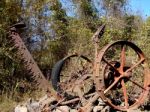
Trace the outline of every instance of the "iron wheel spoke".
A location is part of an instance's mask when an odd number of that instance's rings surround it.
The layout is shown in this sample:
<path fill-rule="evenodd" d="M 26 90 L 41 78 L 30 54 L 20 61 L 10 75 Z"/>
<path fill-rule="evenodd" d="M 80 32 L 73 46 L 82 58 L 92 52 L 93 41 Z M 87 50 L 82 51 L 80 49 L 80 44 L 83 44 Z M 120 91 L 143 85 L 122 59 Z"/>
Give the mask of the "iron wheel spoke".
<path fill-rule="evenodd" d="M 123 73 L 123 67 L 124 69 L 126 59 L 125 58 L 125 43 L 124 46 L 123 44 L 121 48 L 123 49 L 121 49 L 120 60 L 121 65 L 120 68 Z"/>
<path fill-rule="evenodd" d="M 146 89 L 136 82 L 130 79 L 128 80 L 142 89 L 145 90 L 146 90 Z"/>
<path fill-rule="evenodd" d="M 121 82 L 123 94 L 124 95 L 125 105 L 125 106 L 127 110 L 129 106 L 128 101 L 127 91 L 124 80 L 122 78 Z"/>
<path fill-rule="evenodd" d="M 115 72 L 120 74 L 118 70 L 110 63 L 103 57 L 102 60 L 114 70 Z"/>
<path fill-rule="evenodd" d="M 135 68 L 142 63 L 144 63 L 142 62 L 146 59 L 142 59 L 139 61 L 134 65 L 129 68 L 126 72 L 127 73 L 131 71 Z"/>
<path fill-rule="evenodd" d="M 117 78 L 108 88 L 104 91 L 104 95 L 105 94 L 112 88 L 116 85 L 121 78 L 120 76 L 119 78 Z"/>

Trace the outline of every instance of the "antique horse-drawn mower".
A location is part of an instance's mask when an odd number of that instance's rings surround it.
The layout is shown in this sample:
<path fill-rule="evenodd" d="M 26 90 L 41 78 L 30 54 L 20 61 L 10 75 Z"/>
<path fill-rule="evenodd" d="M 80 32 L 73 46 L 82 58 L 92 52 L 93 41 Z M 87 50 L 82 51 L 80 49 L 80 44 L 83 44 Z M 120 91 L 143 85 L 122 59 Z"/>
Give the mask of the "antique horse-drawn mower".
<path fill-rule="evenodd" d="M 21 58 L 24 62 L 27 69 L 32 75 L 38 87 L 43 89 L 52 95 L 49 97 L 54 97 L 57 103 L 53 107 L 60 105 L 68 105 L 78 109 L 78 111 L 87 112 L 92 111 L 93 105 L 98 99 L 102 99 L 103 103 L 110 105 L 114 109 L 123 111 L 127 111 L 131 109 L 135 109 L 145 101 L 149 92 L 150 84 L 150 75 L 148 65 L 146 59 L 142 50 L 133 43 L 129 41 L 116 41 L 109 44 L 105 46 L 99 51 L 98 50 L 99 42 L 99 38 L 104 34 L 105 25 L 102 25 L 96 32 L 91 39 L 94 43 L 95 48 L 95 52 L 94 61 L 92 61 L 84 55 L 75 53 L 77 54 L 70 55 L 57 62 L 52 70 L 51 79 L 51 84 L 47 81 L 27 49 L 22 40 L 17 32 L 17 29 L 26 26 L 22 23 L 18 23 L 10 27 L 9 37 L 10 37 L 15 46 L 18 50 L 18 54 L 21 55 Z"/>

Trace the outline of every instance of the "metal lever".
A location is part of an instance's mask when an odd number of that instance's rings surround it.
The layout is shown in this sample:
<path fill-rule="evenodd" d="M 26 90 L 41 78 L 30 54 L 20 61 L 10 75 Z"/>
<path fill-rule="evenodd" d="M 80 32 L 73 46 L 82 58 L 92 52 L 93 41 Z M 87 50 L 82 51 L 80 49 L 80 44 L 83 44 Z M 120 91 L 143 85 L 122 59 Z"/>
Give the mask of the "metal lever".
<path fill-rule="evenodd" d="M 97 43 L 98 41 L 99 38 L 100 40 L 100 36 L 101 38 L 104 33 L 105 27 L 107 25 L 104 24 L 100 26 L 97 30 L 92 37 L 92 40 Z"/>

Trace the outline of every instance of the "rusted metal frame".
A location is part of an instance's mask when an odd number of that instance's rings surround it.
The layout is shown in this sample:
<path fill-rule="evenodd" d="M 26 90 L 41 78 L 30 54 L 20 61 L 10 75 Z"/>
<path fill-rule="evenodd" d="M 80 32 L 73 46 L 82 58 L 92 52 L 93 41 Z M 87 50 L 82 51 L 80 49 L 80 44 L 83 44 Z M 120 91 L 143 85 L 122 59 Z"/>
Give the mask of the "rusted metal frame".
<path fill-rule="evenodd" d="M 98 29 L 98 30 L 93 37 L 93 38 L 95 45 L 95 55 L 93 71 L 93 76 L 96 87 L 97 93 L 93 93 L 85 96 L 83 97 L 90 97 L 94 95 L 94 97 L 90 98 L 88 102 L 85 106 L 80 109 L 83 111 L 89 112 L 92 110 L 93 106 L 92 106 L 94 101 L 95 102 L 99 97 L 100 96 L 107 104 L 107 102 L 110 103 L 110 100 L 106 98 L 105 98 L 104 94 L 112 88 L 117 82 L 121 80 L 121 83 L 124 95 L 125 101 L 125 108 L 120 107 L 112 105 L 111 106 L 115 108 L 120 110 L 124 110 L 130 108 L 128 105 L 128 98 L 124 80 L 123 79 L 124 77 L 128 77 L 126 75 L 127 72 L 131 71 L 140 64 L 144 62 L 145 60 L 144 56 L 141 50 L 131 43 L 129 43 L 134 50 L 137 50 L 137 54 L 139 55 L 140 59 L 140 61 L 131 67 L 125 72 L 124 73 L 123 68 L 125 64 L 125 49 L 123 45 L 123 47 L 121 52 L 121 56 L 120 62 L 121 60 L 121 66 L 118 71 L 116 68 L 115 68 L 106 60 L 102 57 L 105 51 L 114 44 L 118 43 L 122 42 L 120 43 L 126 44 L 126 41 L 118 41 L 113 43 L 113 44 L 109 44 L 102 49 L 98 55 L 98 37 L 100 33 L 101 30 L 103 30 L 104 26 L 100 29 Z M 26 64 L 26 68 L 32 73 L 33 77 L 37 83 L 39 87 L 47 91 L 51 91 L 52 95 L 58 98 L 58 94 L 57 96 L 56 92 L 52 93 L 52 88 L 40 70 L 32 57 L 30 53 L 27 49 L 22 40 L 17 32 L 13 29 L 12 31 L 11 29 L 11 33 L 10 38 L 11 36 L 15 44 L 15 48 L 16 46 L 19 52 L 17 53 L 22 56 L 21 58 Z M 102 60 L 120 74 L 120 75 L 106 90 L 102 90 L 104 89 L 102 83 L 101 85 L 102 76 L 99 76 L 100 73 L 99 72 L 100 60 Z M 147 95 L 149 91 L 150 81 L 146 80 L 150 78 L 149 73 L 150 73 L 148 68 L 146 68 L 145 71 L 146 73 L 144 85 L 144 89 L 137 83 L 133 81 L 129 80 L 140 87 L 144 90 L 144 94 L 141 95 L 138 102 L 131 106 L 132 107 L 138 106 L 144 99 Z M 62 101 L 57 104 L 67 104 L 75 102 L 81 100 L 80 98 L 76 98 L 65 102 Z M 86 76 L 81 78 L 82 80 L 86 79 Z M 79 83 L 80 81 L 81 80 L 77 81 Z M 74 56 L 76 55 L 71 55 Z M 147 74 L 148 72 L 148 76 Z"/>
<path fill-rule="evenodd" d="M 103 24 L 103 25 L 99 27 L 97 31 L 96 31 L 92 37 L 92 41 L 94 42 L 95 52 L 94 61 L 93 65 L 94 63 L 93 68 L 93 74 L 94 84 L 96 84 L 99 83 L 95 81 L 98 81 L 95 79 L 100 77 L 95 75 L 97 71 L 96 68 L 97 70 L 97 66 L 98 60 L 97 61 L 98 57 L 99 42 L 99 38 L 103 35 L 105 28 L 105 24 Z M 97 94 L 92 98 L 90 99 L 86 105 L 79 110 L 79 112 L 90 112 L 92 110 L 93 106 L 92 107 L 93 102 L 94 102 L 99 98 L 99 94 Z M 100 89 L 102 87 L 99 85 L 100 86 L 96 85 L 95 85 L 96 87 L 96 88 Z"/>
<path fill-rule="evenodd" d="M 95 56 L 94 63 L 93 67 L 94 65 L 93 70 L 93 75 L 96 70 L 96 66 L 98 53 L 98 47 L 99 45 L 98 44 L 99 36 L 102 36 L 103 34 L 104 28 L 105 30 L 105 25 L 101 25 L 103 26 L 99 27 L 95 34 L 93 35 L 92 39 L 94 43 L 95 47 Z M 99 94 L 96 94 L 95 96 L 88 101 L 87 105 L 86 105 L 83 107 L 82 108 L 80 111 L 82 110 L 83 112 L 90 111 L 92 108 L 92 103 L 96 101 L 99 96 Z M 80 98 L 76 98 L 78 99 L 74 99 L 68 102 L 66 103 L 68 103 L 80 100 Z M 80 79 L 85 79 L 86 77 L 82 78 Z M 87 110 L 87 106 L 88 108 L 90 110 Z M 94 76 L 93 78 L 95 78 Z"/>
<path fill-rule="evenodd" d="M 88 102 L 83 108 L 82 106 L 78 112 L 91 112 L 93 108 L 93 103 L 99 98 L 99 94 L 97 92 L 91 99 L 90 98 Z"/>
<path fill-rule="evenodd" d="M 139 58 L 143 61 L 145 60 L 143 52 L 135 45 L 133 43 L 126 41 L 117 41 L 111 44 L 109 44 L 103 48 L 100 52 L 98 56 L 98 60 L 101 61 L 104 54 L 107 49 L 114 45 L 119 44 L 127 44 L 136 51 L 139 56 Z M 138 101 L 129 107 L 129 109 L 133 109 L 137 107 L 143 102 L 147 95 L 149 91 L 150 81 L 148 81 L 148 78 L 150 78 L 150 74 L 148 73 L 150 73 L 148 67 L 146 67 L 145 72 L 146 77 L 145 76 L 144 89 L 145 87 L 147 91 L 144 91 L 139 98 L 139 101 Z M 107 102 L 110 106 L 115 108 L 116 109 L 126 111 L 127 109 L 127 108 L 115 106 L 114 104 L 113 106 L 111 102 L 108 98 L 106 102 L 106 104 Z M 99 68 L 98 68 L 100 65 L 100 63 L 97 63 L 97 72 L 94 72 L 98 74 L 93 74 L 95 75 L 99 75 Z M 98 91 L 100 95 L 103 100 L 106 100 L 105 95 L 104 97 L 102 93 L 102 97 L 101 95 L 102 91 L 101 93 L 101 88 L 99 92 L 99 89 Z M 98 84 L 96 84 L 96 89 L 100 87 L 97 86 L 101 84 L 98 80 L 100 79 L 95 79 L 97 80 L 96 83 L 98 82 Z M 118 81 L 125 76 L 126 77 L 129 77 L 125 75 L 127 74 L 124 74 L 122 77 L 120 74 L 120 79 Z M 130 67 L 132 68 L 136 67 L 136 66 L 142 63 L 143 62 L 138 62 L 138 64 L 137 63 L 135 67 L 135 64 L 134 67 Z M 145 78 L 147 77 L 147 79 Z M 105 94 L 105 91 L 104 92 Z"/>
<path fill-rule="evenodd" d="M 66 101 L 60 103 L 61 105 L 65 105 L 76 102 L 80 100 L 79 96 L 78 98 L 76 98 Z M 84 96 L 86 98 L 88 98 L 94 96 L 96 93 L 95 92 Z"/>
<path fill-rule="evenodd" d="M 124 80 L 122 78 L 121 83 L 122 87 L 124 96 L 126 109 L 130 108 L 129 107 L 128 101 L 127 90 L 126 89 Z M 127 70 L 126 73 L 130 72 L 131 71 L 136 67 L 142 63 L 143 63 L 145 59 L 143 55 L 142 54 L 138 52 L 138 53 L 140 60 L 139 62 L 138 62 Z M 123 69 L 125 62 L 125 50 L 124 46 L 123 46 L 121 54 L 121 63 L 120 72 L 124 73 Z M 137 85 L 138 86 L 142 88 L 144 91 L 145 89 L 146 88 L 143 89 L 143 87 L 142 87 L 137 83 L 133 81 L 130 80 L 130 78 L 128 78 L 132 83 Z"/>
<path fill-rule="evenodd" d="M 98 42 L 98 38 L 99 34 L 101 31 L 105 26 L 102 26 L 102 27 L 98 29 L 96 33 L 93 35 L 92 40 L 94 41 L 95 51 L 95 56 L 94 63 L 93 67 L 94 65 L 93 70 L 93 74 L 95 74 L 97 62 L 98 54 L 98 45 L 99 47 Z M 99 98 L 99 94 L 96 94 L 95 96 L 91 98 L 85 106 L 80 109 L 82 110 L 79 110 L 79 111 L 83 110 L 82 111 L 82 112 L 86 112 L 87 110 L 87 112 L 92 111 L 90 110 L 94 107 L 92 106 L 93 102 L 94 102 Z M 62 104 L 66 104 L 78 101 L 80 100 L 80 98 L 76 98 L 76 99 L 71 100 L 64 103 Z M 94 80 L 96 77 L 93 77 Z"/>

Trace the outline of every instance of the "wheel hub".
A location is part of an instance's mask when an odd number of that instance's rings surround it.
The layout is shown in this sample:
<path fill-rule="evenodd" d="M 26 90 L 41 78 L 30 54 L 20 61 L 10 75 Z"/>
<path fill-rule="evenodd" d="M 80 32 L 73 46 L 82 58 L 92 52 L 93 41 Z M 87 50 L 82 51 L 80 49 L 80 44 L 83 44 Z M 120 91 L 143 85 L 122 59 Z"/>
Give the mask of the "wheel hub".
<path fill-rule="evenodd" d="M 126 83 L 128 80 L 131 76 L 131 72 L 127 73 L 126 74 L 126 70 L 130 68 L 131 67 L 126 66 L 123 68 L 123 72 L 121 73 L 115 73 L 115 70 L 114 72 L 113 68 L 106 66 L 105 69 L 107 71 L 104 75 L 104 80 L 105 86 L 106 88 L 110 86 L 112 83 L 113 81 L 114 83 L 114 79 L 115 80 L 122 75 L 123 77 L 121 78 L 125 80 Z M 111 62 L 116 69 L 120 69 L 120 62 L 114 61 L 116 62 Z M 122 87 L 120 82 L 119 82 L 111 89 L 115 90 L 116 89 L 120 89 Z"/>

